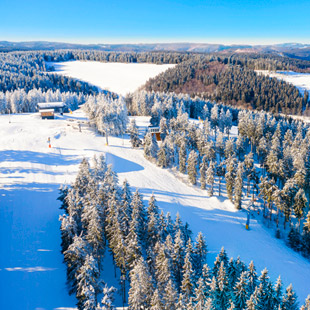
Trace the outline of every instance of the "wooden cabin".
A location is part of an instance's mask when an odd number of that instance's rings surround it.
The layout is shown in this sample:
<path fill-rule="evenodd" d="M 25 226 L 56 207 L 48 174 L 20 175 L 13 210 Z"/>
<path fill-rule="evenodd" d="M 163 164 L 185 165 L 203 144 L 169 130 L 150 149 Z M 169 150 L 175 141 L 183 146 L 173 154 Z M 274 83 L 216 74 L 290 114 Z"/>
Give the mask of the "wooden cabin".
<path fill-rule="evenodd" d="M 54 109 L 42 109 L 44 110 L 39 110 L 39 112 L 41 116 L 42 119 L 54 119 Z"/>
<path fill-rule="evenodd" d="M 150 126 L 149 125 L 148 130 L 151 134 L 156 136 L 156 140 L 159 141 L 161 141 L 160 130 L 160 128 L 155 126 Z"/>

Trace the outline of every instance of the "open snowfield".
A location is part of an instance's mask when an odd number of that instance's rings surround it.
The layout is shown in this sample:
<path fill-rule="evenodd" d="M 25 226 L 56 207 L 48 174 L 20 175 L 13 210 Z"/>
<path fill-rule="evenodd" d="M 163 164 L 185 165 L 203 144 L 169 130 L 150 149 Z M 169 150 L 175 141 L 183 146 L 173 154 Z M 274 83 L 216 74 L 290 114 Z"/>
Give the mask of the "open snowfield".
<path fill-rule="evenodd" d="M 0 154 L 0 309 L 61 309 L 75 306 L 75 299 L 67 294 L 65 283 L 66 274 L 60 251 L 60 237 L 58 216 L 62 213 L 57 200 L 59 184 L 73 182 L 80 160 L 85 156 L 90 158 L 95 154 L 105 153 L 108 163 L 112 164 L 119 177 L 121 183 L 126 177 L 134 191 L 137 187 L 144 196 L 145 204 L 153 192 L 156 197 L 159 205 L 165 212 L 169 211 L 174 216 L 178 211 L 183 221 L 188 221 L 195 237 L 200 230 L 204 233 L 208 246 L 208 262 L 211 264 L 223 245 L 230 256 L 239 257 L 247 263 L 253 260 L 259 273 L 266 265 L 274 282 L 280 273 L 285 286 L 292 283 L 302 303 L 310 291 L 310 263 L 274 237 L 270 231 L 264 228 L 252 218 L 249 231 L 245 231 L 246 213 L 236 210 L 228 200 L 217 196 L 209 198 L 206 192 L 188 185 L 182 178 L 176 176 L 168 170 L 159 168 L 145 159 L 142 150 L 131 149 L 128 138 L 109 138 L 110 146 L 105 146 L 105 139 L 95 134 L 86 123 L 82 123 L 82 132 L 79 132 L 77 122 L 87 121 L 83 112 L 79 110 L 70 115 L 53 120 L 41 120 L 38 114 L 8 115 L 0 115 L 0 131 L 1 135 Z M 102 272 L 109 277 L 111 270 L 107 268 Z M 137 122 L 146 124 L 148 119 L 142 118 Z M 48 147 L 47 138 L 50 137 L 52 148 Z"/>
<path fill-rule="evenodd" d="M 134 92 L 150 78 L 154 77 L 170 68 L 174 67 L 175 65 L 168 64 L 162 65 L 142 63 L 105 63 L 93 61 L 67 61 L 69 62 L 49 63 L 55 67 L 55 73 L 64 75 L 84 81 L 96 86 L 104 90 L 108 90 L 125 96 L 128 92 Z"/>
<path fill-rule="evenodd" d="M 276 78 L 292 84 L 297 87 L 302 94 L 303 94 L 306 89 L 309 93 L 310 91 L 310 74 L 308 73 L 301 73 L 290 71 L 280 71 L 274 72 L 266 70 L 255 70 L 257 73 L 272 77 L 276 77 Z"/>

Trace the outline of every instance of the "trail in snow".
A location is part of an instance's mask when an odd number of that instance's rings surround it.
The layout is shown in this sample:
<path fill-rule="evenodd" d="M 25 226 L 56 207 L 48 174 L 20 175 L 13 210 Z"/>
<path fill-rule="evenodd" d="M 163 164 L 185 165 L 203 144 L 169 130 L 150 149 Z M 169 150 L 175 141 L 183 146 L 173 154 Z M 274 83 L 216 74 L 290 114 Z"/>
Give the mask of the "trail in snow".
<path fill-rule="evenodd" d="M 54 120 L 41 120 L 37 114 L 13 115 L 9 124 L 7 115 L 0 115 L 1 142 L 0 147 L 0 252 L 5 254 L 0 255 L 0 309 L 56 309 L 62 307 L 74 307 L 75 301 L 73 297 L 69 297 L 65 285 L 65 269 L 60 252 L 60 238 L 58 216 L 62 213 L 56 200 L 59 184 L 69 183 L 74 180 L 80 160 L 85 156 L 91 158 L 94 154 L 105 153 L 108 163 L 112 164 L 121 181 L 127 178 L 133 190 L 137 187 L 144 196 L 145 204 L 153 192 L 156 196 L 159 206 L 166 212 L 170 212 L 174 218 L 177 211 L 183 220 L 188 222 L 195 236 L 201 230 L 206 237 L 208 246 L 208 261 L 210 265 L 223 245 L 230 256 L 239 257 L 247 263 L 253 259 L 258 271 L 267 267 L 274 282 L 280 273 L 285 285 L 292 283 L 302 302 L 310 292 L 310 263 L 274 237 L 271 232 L 260 226 L 256 221 L 252 219 L 250 232 L 245 230 L 246 214 L 236 210 L 230 202 L 222 197 L 208 197 L 206 192 L 188 185 L 178 179 L 168 170 L 158 168 L 143 157 L 143 151 L 131 149 L 129 139 L 109 137 L 110 146 L 105 146 L 105 139 L 97 135 L 87 126 L 86 119 L 82 111 L 78 110 L 71 115 Z M 77 121 L 85 122 L 82 126 L 82 132 L 78 132 Z M 48 149 L 47 138 L 51 137 L 52 149 Z M 105 270 L 103 274 L 109 277 L 111 270 Z"/>

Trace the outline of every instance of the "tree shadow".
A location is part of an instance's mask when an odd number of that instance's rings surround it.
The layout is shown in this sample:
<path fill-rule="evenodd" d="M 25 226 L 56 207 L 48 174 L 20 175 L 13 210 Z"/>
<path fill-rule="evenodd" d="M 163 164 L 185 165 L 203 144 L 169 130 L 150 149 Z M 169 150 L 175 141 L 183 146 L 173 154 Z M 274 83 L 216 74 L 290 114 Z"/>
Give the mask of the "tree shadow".
<path fill-rule="evenodd" d="M 106 153 L 106 160 L 107 164 L 112 164 L 113 170 L 117 173 L 121 173 L 139 171 L 144 170 L 144 167 L 134 162 L 120 157 L 110 153 Z"/>
<path fill-rule="evenodd" d="M 16 150 L 7 150 L 3 151 L 0 151 L 0 161 L 19 162 L 23 162 L 43 164 L 50 165 L 68 165 L 79 164 L 81 160 L 78 156 L 65 156 L 65 157 L 60 154 L 54 153 L 43 153 L 30 151 Z"/>

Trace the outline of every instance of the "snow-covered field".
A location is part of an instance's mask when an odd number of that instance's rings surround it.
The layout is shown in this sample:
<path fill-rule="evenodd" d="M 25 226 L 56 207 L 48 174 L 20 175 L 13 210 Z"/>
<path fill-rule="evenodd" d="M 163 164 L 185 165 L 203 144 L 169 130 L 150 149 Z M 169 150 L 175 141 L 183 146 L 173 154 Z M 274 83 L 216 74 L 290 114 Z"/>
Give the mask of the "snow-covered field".
<path fill-rule="evenodd" d="M 257 73 L 270 76 L 271 77 L 276 77 L 276 78 L 292 84 L 297 87 L 302 94 L 303 94 L 306 89 L 309 93 L 310 91 L 310 74 L 308 73 L 301 73 L 290 71 L 280 71 L 274 72 L 266 70 L 256 70 Z"/>
<path fill-rule="evenodd" d="M 222 197 L 208 197 L 206 191 L 188 185 L 168 170 L 159 168 L 145 159 L 142 150 L 131 149 L 128 137 L 109 139 L 110 146 L 105 146 L 105 139 L 97 135 L 84 123 L 86 119 L 82 111 L 78 110 L 71 115 L 52 120 L 41 120 L 38 114 L 8 115 L 0 115 L 0 131 L 1 135 L 0 154 L 0 309 L 61 309 L 75 306 L 74 298 L 68 296 L 65 284 L 65 269 L 60 252 L 60 237 L 58 217 L 61 213 L 57 197 L 59 184 L 73 182 L 80 161 L 84 156 L 91 158 L 94 154 L 105 153 L 108 163 L 112 163 L 121 181 L 127 178 L 133 189 L 139 188 L 146 202 L 153 192 L 156 196 L 160 207 L 174 216 L 178 211 L 183 220 L 188 221 L 195 236 L 200 230 L 205 234 L 208 246 L 208 261 L 210 265 L 223 245 L 230 256 L 239 257 L 247 263 L 254 259 L 258 272 L 267 266 L 273 282 L 280 273 L 285 285 L 292 283 L 302 302 L 310 292 L 310 263 L 274 237 L 271 232 L 252 219 L 249 231 L 245 230 L 246 214 L 236 210 L 230 202 Z M 82 133 L 78 129 L 77 121 L 82 122 Z M 50 137 L 52 149 L 48 147 L 47 138 Z M 145 125 L 148 119 L 142 118 Z M 111 272 L 107 269 L 103 274 Z"/>
<path fill-rule="evenodd" d="M 91 61 L 67 61 L 69 62 L 49 63 L 55 67 L 56 73 L 72 77 L 92 84 L 102 89 L 118 93 L 124 96 L 128 93 L 136 90 L 150 78 L 154 77 L 170 68 L 176 66 L 168 64 L 161 65 L 142 63 L 106 63 Z"/>

